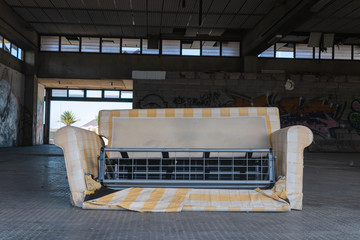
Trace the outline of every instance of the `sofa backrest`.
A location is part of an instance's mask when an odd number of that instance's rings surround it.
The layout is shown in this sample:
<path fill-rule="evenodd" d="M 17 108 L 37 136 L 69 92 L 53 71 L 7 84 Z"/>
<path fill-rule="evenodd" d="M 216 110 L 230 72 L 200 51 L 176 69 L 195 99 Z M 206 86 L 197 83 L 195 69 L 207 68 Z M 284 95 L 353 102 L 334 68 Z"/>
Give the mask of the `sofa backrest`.
<path fill-rule="evenodd" d="M 235 108 L 216 108 L 152 109 L 118 110 L 102 110 L 99 114 L 99 134 L 109 139 L 108 145 L 112 147 L 174 147 L 175 145 L 179 147 L 190 147 L 218 148 L 225 147 L 230 148 L 234 147 L 239 148 L 261 148 L 269 145 L 269 134 L 281 128 L 280 127 L 278 108 L 251 108 Z M 200 137 L 205 135 L 201 135 L 204 131 L 217 128 L 214 134 L 221 132 L 221 127 L 226 132 L 223 136 L 230 133 L 233 137 L 221 145 L 217 144 L 221 142 L 220 139 L 213 141 L 205 141 L 205 146 L 203 140 L 198 146 L 196 141 L 189 142 L 190 145 L 183 141 L 184 145 L 180 146 L 178 140 L 174 146 L 169 144 L 163 145 L 166 141 L 159 142 L 165 136 L 173 137 L 178 135 L 180 139 L 195 130 L 197 125 L 199 128 Z M 121 131 L 135 132 L 136 125 L 140 126 L 144 124 L 148 118 L 148 126 L 141 129 L 149 129 L 148 136 L 152 136 L 153 129 L 157 130 L 161 129 L 162 137 L 152 139 L 158 143 L 150 145 L 146 142 L 149 138 L 144 138 L 139 130 L 133 135 L 123 134 L 126 138 L 121 138 Z M 184 134 L 171 132 L 172 127 L 180 123 L 194 127 L 186 130 Z M 177 119 L 175 121 L 166 121 L 167 118 Z M 157 124 L 156 128 L 151 129 L 151 124 Z M 130 123 L 129 119 L 138 119 Z M 136 141 L 134 140 L 138 140 L 137 145 L 133 146 Z M 114 124 L 118 125 L 114 131 Z M 221 122 L 222 118 L 228 119 Z M 231 128 L 235 129 L 232 134 Z M 115 137 L 117 142 L 113 143 Z M 243 135 L 236 138 L 239 134 Z M 112 135 L 117 132 L 116 136 Z M 125 128 L 128 124 L 128 129 Z M 178 128 L 177 130 L 184 128 Z M 130 144 L 124 145 L 126 143 Z"/>

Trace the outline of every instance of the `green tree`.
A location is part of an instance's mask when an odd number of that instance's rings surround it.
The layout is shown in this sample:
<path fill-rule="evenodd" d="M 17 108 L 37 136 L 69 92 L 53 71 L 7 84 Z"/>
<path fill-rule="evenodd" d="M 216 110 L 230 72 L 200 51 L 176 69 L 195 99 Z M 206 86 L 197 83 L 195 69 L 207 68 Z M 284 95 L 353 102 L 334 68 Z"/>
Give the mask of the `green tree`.
<path fill-rule="evenodd" d="M 79 121 L 79 119 L 76 119 L 76 118 L 73 112 L 71 111 L 64 111 L 62 115 L 61 116 L 61 123 L 63 123 L 67 125 L 68 126 L 69 126 L 74 123 Z"/>

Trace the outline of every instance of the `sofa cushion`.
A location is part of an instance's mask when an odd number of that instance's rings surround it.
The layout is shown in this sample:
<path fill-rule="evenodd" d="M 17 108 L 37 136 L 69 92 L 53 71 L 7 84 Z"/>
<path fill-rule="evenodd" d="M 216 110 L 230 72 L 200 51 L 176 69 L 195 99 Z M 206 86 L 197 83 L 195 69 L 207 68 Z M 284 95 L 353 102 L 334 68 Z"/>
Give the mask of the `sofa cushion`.
<path fill-rule="evenodd" d="M 251 117 L 206 118 L 125 118 L 113 117 L 113 123 L 112 140 L 111 147 L 118 148 L 223 148 L 269 148 L 270 146 L 265 116 L 255 116 Z"/>
<path fill-rule="evenodd" d="M 109 146 L 111 146 L 112 137 L 113 117 L 128 118 L 210 118 L 225 118 L 232 117 L 255 116 L 265 116 L 268 135 L 280 129 L 279 112 L 277 108 L 271 107 L 232 107 L 230 108 L 198 108 L 154 109 L 144 109 L 122 110 L 103 110 L 99 112 L 99 134 L 109 139 Z"/>

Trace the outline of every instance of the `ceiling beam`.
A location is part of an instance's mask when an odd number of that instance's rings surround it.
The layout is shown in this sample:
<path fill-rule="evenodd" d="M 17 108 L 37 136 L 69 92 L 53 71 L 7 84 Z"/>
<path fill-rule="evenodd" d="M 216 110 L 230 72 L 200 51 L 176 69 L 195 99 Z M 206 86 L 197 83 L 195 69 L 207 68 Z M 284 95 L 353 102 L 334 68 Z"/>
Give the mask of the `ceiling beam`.
<path fill-rule="evenodd" d="M 37 49 L 38 43 L 38 35 L 27 22 L 26 22 L 16 13 L 2 0 L 0 0 L 0 24 L 1 34 L 15 44 L 20 47 L 24 50 L 33 50 Z"/>
<path fill-rule="evenodd" d="M 277 5 L 253 28 L 243 37 L 242 44 L 242 56 L 256 56 L 265 50 L 269 47 L 276 42 L 277 35 L 281 35 L 284 36 L 295 29 L 301 24 L 310 18 L 314 13 L 309 10 L 314 5 L 319 1 L 312 0 L 279 0 Z"/>
<path fill-rule="evenodd" d="M 38 78 L 38 82 L 48 88 L 61 88 L 84 89 L 106 89 L 127 90 L 133 90 L 133 80 L 111 79 L 76 79 L 54 78 Z"/>
<path fill-rule="evenodd" d="M 158 25 L 140 25 L 134 24 L 136 25 L 130 24 L 110 23 L 91 23 L 87 22 L 83 23 L 75 22 L 47 22 L 43 21 L 43 22 L 32 21 L 27 22 L 30 24 L 50 24 L 69 25 L 78 25 L 76 26 L 83 25 L 90 26 L 109 27 L 130 27 L 149 28 L 160 28 L 160 26 Z M 215 29 L 224 29 L 224 27 L 196 27 L 198 28 L 205 29 L 210 29 L 208 30 Z M 185 26 L 163 26 L 163 28 L 185 28 Z M 236 28 L 227 28 L 230 29 L 238 29 Z"/>
<path fill-rule="evenodd" d="M 60 10 L 81 11 L 102 12 L 115 12 L 120 14 L 123 13 L 141 13 L 145 14 L 147 13 L 164 14 L 162 13 L 178 15 L 181 14 L 196 14 L 200 13 L 196 10 L 197 11 L 186 11 L 182 12 L 174 11 L 165 11 L 147 10 L 149 11 L 143 10 L 138 10 L 128 9 L 130 10 L 122 9 L 113 9 L 91 8 L 56 8 L 46 7 L 26 6 L 10 6 L 14 9 L 31 9 L 52 10 L 57 10 L 62 11 Z M 222 15 L 237 16 L 238 15 L 236 14 L 232 13 L 221 12 L 209 12 L 205 14 L 208 15 L 216 15 L 214 16 Z M 244 16 L 263 16 L 266 14 L 248 13 L 241 13 L 242 14 L 238 14 L 239 15 Z"/>

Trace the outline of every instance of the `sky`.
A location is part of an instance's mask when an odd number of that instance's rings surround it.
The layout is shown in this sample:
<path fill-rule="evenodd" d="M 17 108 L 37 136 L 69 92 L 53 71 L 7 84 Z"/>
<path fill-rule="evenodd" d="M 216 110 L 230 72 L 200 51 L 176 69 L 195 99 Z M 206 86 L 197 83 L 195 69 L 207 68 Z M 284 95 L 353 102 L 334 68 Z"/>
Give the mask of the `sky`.
<path fill-rule="evenodd" d="M 72 101 L 56 101 L 52 100 L 51 103 L 50 126 L 50 128 L 59 128 L 65 125 L 60 122 L 60 118 L 61 114 L 65 111 L 72 111 L 76 117 L 81 120 L 71 126 L 77 126 L 79 127 L 89 122 L 95 118 L 100 110 L 113 109 L 132 109 L 132 103 L 108 102 L 94 102 Z"/>

